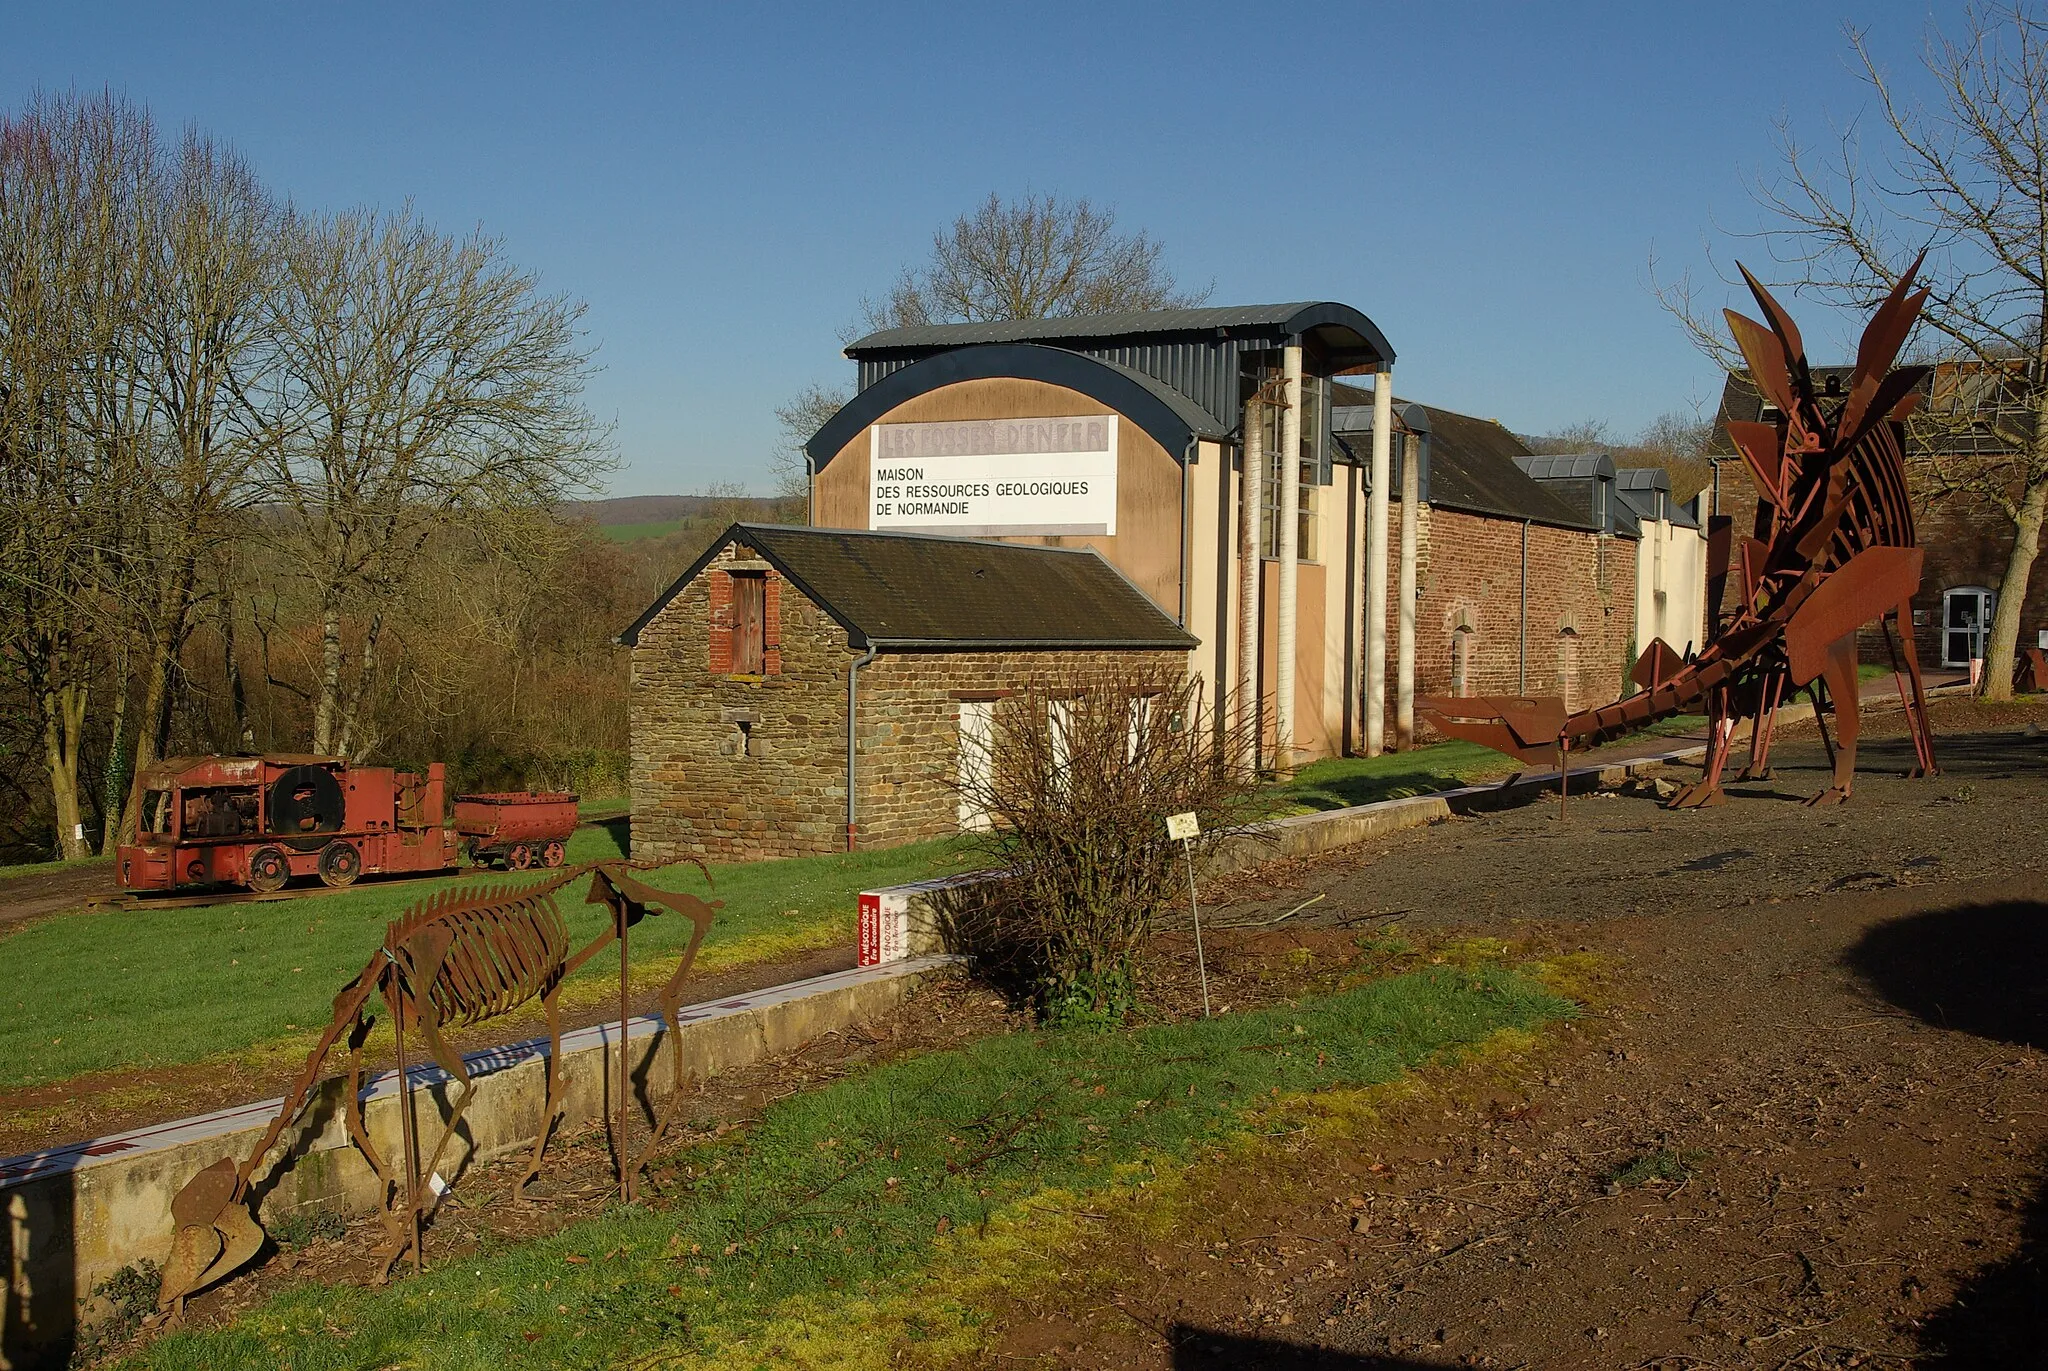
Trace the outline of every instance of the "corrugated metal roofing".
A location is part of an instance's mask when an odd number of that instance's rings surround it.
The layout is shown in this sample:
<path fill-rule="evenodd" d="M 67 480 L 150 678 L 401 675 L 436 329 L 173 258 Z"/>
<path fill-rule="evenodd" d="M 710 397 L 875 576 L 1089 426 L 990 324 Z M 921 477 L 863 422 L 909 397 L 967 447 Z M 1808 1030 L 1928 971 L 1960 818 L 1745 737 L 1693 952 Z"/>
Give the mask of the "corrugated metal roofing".
<path fill-rule="evenodd" d="M 1617 488 L 1626 491 L 1670 491 L 1671 480 L 1667 469 L 1654 467 L 1616 468 Z"/>
<path fill-rule="evenodd" d="M 1617 468 L 1611 457 L 1603 453 L 1584 453 L 1557 455 L 1532 455 L 1517 458 L 1517 464 L 1533 478 L 1539 480 L 1563 478 L 1616 480 Z"/>
<path fill-rule="evenodd" d="M 734 523 L 619 639 L 634 645 L 642 629 L 727 546 L 737 542 L 756 551 L 847 630 L 852 645 L 947 650 L 1127 648 L 1191 648 L 1199 644 L 1109 563 L 1091 549 L 1066 549 L 914 534 Z"/>
<path fill-rule="evenodd" d="M 1197 404 L 1213 421 L 1201 429 L 1237 430 L 1247 375 L 1263 355 L 1298 335 L 1306 342 L 1311 375 L 1394 361 L 1394 351 L 1376 325 L 1360 311 L 1339 302 L 1212 307 L 921 326 L 883 330 L 854 341 L 845 352 L 858 363 L 858 390 L 865 392 L 898 371 L 932 357 L 975 346 L 1037 344 L 1085 356 L 1152 378 Z"/>
<path fill-rule="evenodd" d="M 891 349 L 949 347 L 991 342 L 1076 341 L 1230 329 L 1254 329 L 1278 335 L 1299 331 L 1293 322 L 1307 312 L 1321 308 L 1326 302 L 1303 301 L 1289 303 L 1138 311 L 1024 320 L 1009 320 L 901 327 L 874 332 L 854 341 L 844 350 L 850 358 L 864 353 Z"/>

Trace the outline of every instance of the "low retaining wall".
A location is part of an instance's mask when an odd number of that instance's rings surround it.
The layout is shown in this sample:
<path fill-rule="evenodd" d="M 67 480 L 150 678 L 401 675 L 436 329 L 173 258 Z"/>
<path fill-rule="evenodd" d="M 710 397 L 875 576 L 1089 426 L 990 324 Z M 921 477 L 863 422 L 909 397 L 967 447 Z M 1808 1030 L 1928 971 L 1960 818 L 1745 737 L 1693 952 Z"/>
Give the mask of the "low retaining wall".
<path fill-rule="evenodd" d="M 239 1161 L 258 1141 L 283 1100 L 276 1099 L 0 1161 L 0 1270 L 7 1278 L 6 1303 L 0 1310 L 0 1370 L 62 1364 L 95 1285 L 131 1262 L 164 1259 L 173 1233 L 169 1201 L 196 1171 L 226 1155 Z M 653 1105 L 668 1094 L 674 1051 L 684 1052 L 686 1077 L 701 1079 L 795 1048 L 821 1034 L 872 1019 L 900 1002 L 923 976 L 954 964 L 948 956 L 925 956 L 836 973 L 682 1010 L 674 1043 L 656 1015 L 629 1020 L 626 1047 L 641 1128 L 650 1125 Z M 339 1078 L 328 1080 L 256 1174 L 257 1213 L 267 1226 L 296 1209 L 365 1214 L 377 1207 L 375 1174 L 346 1138 Z M 545 1038 L 465 1055 L 477 1090 L 438 1170 L 451 1181 L 470 1163 L 532 1148 L 545 1100 Z M 619 1025 L 613 1022 L 563 1035 L 561 1067 L 566 1105 L 562 1131 L 617 1114 Z M 374 1077 L 363 1091 L 366 1126 L 386 1159 L 402 1158 L 399 1077 L 394 1070 Z M 409 1069 L 423 1153 L 446 1118 L 452 1081 L 431 1063 Z"/>

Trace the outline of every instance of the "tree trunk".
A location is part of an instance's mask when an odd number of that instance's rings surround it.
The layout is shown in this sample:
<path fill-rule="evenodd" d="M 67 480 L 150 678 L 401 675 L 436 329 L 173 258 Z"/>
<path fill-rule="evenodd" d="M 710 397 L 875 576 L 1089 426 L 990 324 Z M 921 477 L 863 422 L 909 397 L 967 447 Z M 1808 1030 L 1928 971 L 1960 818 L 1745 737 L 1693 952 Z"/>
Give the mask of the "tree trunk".
<path fill-rule="evenodd" d="M 373 614 L 365 631 L 354 683 L 343 706 L 338 737 L 335 744 L 337 755 L 347 756 L 353 761 L 363 761 L 377 740 L 361 736 L 369 730 L 359 730 L 358 725 L 362 720 L 364 702 L 371 692 L 376 663 L 377 642 L 381 632 L 382 614 Z"/>
<path fill-rule="evenodd" d="M 2014 539 L 1999 590 L 1999 597 L 1988 640 L 1984 692 L 1988 699 L 2003 701 L 2012 699 L 2019 636 L 2033 566 L 2038 554 L 2044 513 L 2048 511 L 2048 472 L 2037 462 L 2014 517 Z"/>
<path fill-rule="evenodd" d="M 254 752 L 254 735 L 249 716 L 246 687 L 239 659 L 236 610 L 234 599 L 224 591 L 220 613 L 220 629 L 223 645 L 223 665 L 229 690 L 231 713 L 232 748 L 244 752 Z"/>
<path fill-rule="evenodd" d="M 46 763 L 50 778 L 58 844 L 62 858 L 68 862 L 91 857 L 91 848 L 84 836 L 78 786 L 79 761 L 89 687 L 75 683 L 44 688 L 44 730 Z"/>
<path fill-rule="evenodd" d="M 101 853 L 111 853 L 121 839 L 126 796 L 129 785 L 127 723 L 129 668 L 129 647 L 125 635 L 116 655 L 113 709 L 108 750 L 102 778 L 102 830 Z"/>
<path fill-rule="evenodd" d="M 142 772 L 164 756 L 169 743 L 172 681 L 192 599 L 196 573 L 196 556 L 189 552 L 182 556 L 161 590 L 150 630 L 150 653 L 142 711 L 137 729 L 136 752 L 120 829 L 125 841 L 134 839 L 141 800 L 140 779 Z"/>
<path fill-rule="evenodd" d="M 341 625 L 339 607 L 334 593 L 330 590 L 323 594 L 321 625 L 321 673 L 314 715 L 313 752 L 322 755 L 333 755 L 340 714 L 342 659 Z"/>

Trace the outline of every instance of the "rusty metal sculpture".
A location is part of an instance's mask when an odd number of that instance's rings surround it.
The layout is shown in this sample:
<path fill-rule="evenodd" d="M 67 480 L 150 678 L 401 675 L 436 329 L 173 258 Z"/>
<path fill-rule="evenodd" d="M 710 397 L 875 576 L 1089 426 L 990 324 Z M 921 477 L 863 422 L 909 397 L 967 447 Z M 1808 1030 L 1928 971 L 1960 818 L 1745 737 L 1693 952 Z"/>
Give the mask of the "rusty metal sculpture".
<path fill-rule="evenodd" d="M 1934 774 L 1936 763 L 1911 620 L 1911 599 L 1920 587 L 1923 555 L 1916 545 L 1904 467 L 1904 421 L 1919 400 L 1926 367 L 1892 367 L 1927 297 L 1913 289 L 1917 260 L 1874 314 L 1862 337 L 1855 368 L 1844 387 L 1817 385 L 1796 326 L 1767 290 L 1743 271 L 1768 324 L 1728 311 L 1726 316 L 1758 390 L 1780 416 L 1775 423 L 1730 422 L 1729 435 L 1751 469 L 1759 496 L 1753 533 L 1736 549 L 1737 601 L 1723 620 L 1732 539 L 1727 519 L 1715 519 L 1709 541 L 1708 642 L 1696 653 L 1654 640 L 1632 670 L 1638 691 L 1600 708 L 1572 713 L 1556 698 L 1471 697 L 1419 699 L 1418 712 L 1441 731 L 1534 762 L 1557 756 L 1561 778 L 1573 746 L 1594 746 L 1673 715 L 1705 707 L 1709 719 L 1708 750 L 1701 779 L 1671 798 L 1672 808 L 1724 803 L 1722 780 L 1736 719 L 1753 719 L 1750 761 L 1739 779 L 1767 776 L 1775 713 L 1793 691 L 1809 690 L 1822 720 L 1822 686 L 1833 703 L 1836 737 L 1821 733 L 1833 764 L 1832 783 L 1807 804 L 1838 804 L 1850 798 L 1860 728 L 1856 646 L 1858 629 L 1875 621 L 1883 632 L 1913 736 L 1917 775 Z"/>
<path fill-rule="evenodd" d="M 644 1149 L 628 1160 L 628 933 L 646 915 L 668 909 L 694 925 L 679 964 L 658 995 L 663 1023 L 674 1034 L 682 986 L 721 903 L 649 887 L 627 876 L 622 862 L 580 866 L 525 888 L 477 887 L 451 889 L 418 903 L 389 925 L 384 941 L 363 971 L 336 996 L 332 1018 L 262 1138 L 239 1165 L 229 1156 L 200 1171 L 171 1202 L 177 1229 L 159 1290 L 159 1314 L 181 1312 L 186 1296 L 238 1270 L 256 1255 L 266 1238 L 249 1205 L 252 1174 L 311 1097 L 330 1052 L 347 1037 L 344 1113 L 348 1135 L 377 1174 L 386 1232 L 379 1280 L 407 1253 L 421 1266 L 420 1224 L 436 1198 L 422 1196 L 421 1174 L 432 1177 L 474 1094 L 475 1083 L 444 1030 L 494 1019 L 538 998 L 548 1024 L 546 1100 L 530 1163 L 511 1189 L 515 1199 L 536 1175 L 562 1109 L 560 991 L 564 980 L 614 940 L 620 944 L 619 1113 L 613 1142 L 623 1198 L 632 1199 L 635 1176 L 663 1135 L 686 1085 L 681 1053 L 672 1049 L 673 1090 Z M 362 1111 L 363 1046 L 374 1023 L 371 997 L 379 995 L 393 1016 L 400 1087 L 403 1176 L 397 1178 L 368 1135 Z M 424 1171 L 419 1165 L 406 1055 L 406 1033 L 416 1032 L 458 1091 Z M 609 926 L 574 953 L 555 894 L 587 874 L 592 879 L 586 902 L 609 906 Z"/>

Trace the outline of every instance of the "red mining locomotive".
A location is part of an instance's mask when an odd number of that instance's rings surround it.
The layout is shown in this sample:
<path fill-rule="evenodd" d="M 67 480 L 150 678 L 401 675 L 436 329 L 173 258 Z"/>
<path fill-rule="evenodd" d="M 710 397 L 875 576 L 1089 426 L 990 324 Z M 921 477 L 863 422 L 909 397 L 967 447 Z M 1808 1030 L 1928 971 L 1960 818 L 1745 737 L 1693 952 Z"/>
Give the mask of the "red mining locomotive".
<path fill-rule="evenodd" d="M 364 873 L 432 873 L 454 869 L 465 837 L 477 852 L 491 851 L 500 834 L 514 830 L 546 864 L 556 864 L 575 821 L 575 796 L 492 795 L 474 816 L 464 813 L 468 797 L 459 797 L 451 824 L 443 764 L 430 764 L 424 776 L 317 756 L 271 755 L 172 759 L 149 768 L 140 779 L 143 800 L 136 841 L 118 848 L 121 886 L 135 892 L 234 884 L 259 892 L 275 892 L 293 877 L 316 876 L 329 887 L 347 886 Z"/>

